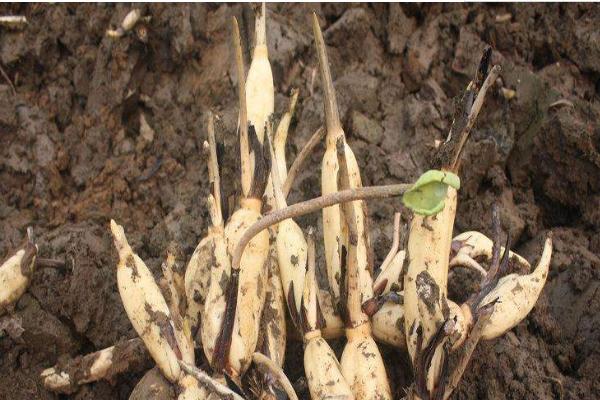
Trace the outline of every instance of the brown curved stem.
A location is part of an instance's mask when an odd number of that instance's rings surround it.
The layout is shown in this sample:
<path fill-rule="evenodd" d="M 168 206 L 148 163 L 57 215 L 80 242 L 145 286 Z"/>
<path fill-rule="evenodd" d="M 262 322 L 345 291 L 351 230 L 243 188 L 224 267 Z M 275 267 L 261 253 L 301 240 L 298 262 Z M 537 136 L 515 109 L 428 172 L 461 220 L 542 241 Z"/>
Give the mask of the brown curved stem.
<path fill-rule="evenodd" d="M 318 144 L 324 139 L 326 132 L 323 126 L 313 133 L 313 134 L 297 156 L 294 161 L 290 168 L 286 179 L 282 189 L 283 194 L 286 199 L 298 174 L 300 170 L 303 166 L 308 157 L 313 151 Z"/>
<path fill-rule="evenodd" d="M 392 185 L 374 186 L 345 190 L 318 197 L 310 200 L 305 201 L 271 212 L 256 222 L 246 230 L 235 248 L 232 259 L 232 269 L 239 270 L 241 257 L 245 248 L 253 237 L 263 230 L 286 219 L 299 217 L 322 209 L 330 206 L 351 201 L 375 199 L 394 197 L 404 194 L 413 184 L 394 184 Z"/>

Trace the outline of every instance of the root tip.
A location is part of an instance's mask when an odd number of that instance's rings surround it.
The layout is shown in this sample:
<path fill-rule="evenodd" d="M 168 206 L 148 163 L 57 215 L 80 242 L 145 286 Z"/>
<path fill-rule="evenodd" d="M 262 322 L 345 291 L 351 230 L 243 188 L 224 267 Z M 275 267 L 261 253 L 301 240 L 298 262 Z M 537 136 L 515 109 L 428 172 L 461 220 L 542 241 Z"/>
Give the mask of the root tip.
<path fill-rule="evenodd" d="M 122 231 L 122 227 L 119 226 L 114 219 L 111 219 L 110 222 L 110 228 L 113 235 L 116 236 Z"/>
<path fill-rule="evenodd" d="M 27 228 L 27 238 L 29 242 L 29 243 L 34 244 L 34 235 L 33 228 L 34 227 L 30 226 L 28 227 Z"/>
<path fill-rule="evenodd" d="M 315 11 L 312 12 L 313 24 L 313 28 L 318 29 L 320 29 L 319 20 L 318 22 L 318 17 Z"/>
<path fill-rule="evenodd" d="M 120 254 L 123 249 L 129 248 L 129 245 L 124 232 L 124 228 L 116 223 L 115 219 L 111 219 L 110 226 L 114 241 L 115 245 Z"/>

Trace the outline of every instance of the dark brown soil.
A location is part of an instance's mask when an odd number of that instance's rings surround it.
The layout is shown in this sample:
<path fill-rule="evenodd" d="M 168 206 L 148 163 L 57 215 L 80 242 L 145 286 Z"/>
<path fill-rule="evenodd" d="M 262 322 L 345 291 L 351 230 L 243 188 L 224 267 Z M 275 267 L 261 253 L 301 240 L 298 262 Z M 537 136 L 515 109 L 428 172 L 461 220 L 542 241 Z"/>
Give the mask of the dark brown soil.
<path fill-rule="evenodd" d="M 600 399 L 600 103 L 600 7 L 594 4 L 468 5 L 329 5 L 269 5 L 268 37 L 277 95 L 277 111 L 284 111 L 291 86 L 302 90 L 289 148 L 294 155 L 322 121 L 322 94 L 318 77 L 313 80 L 316 64 L 309 13 L 315 7 L 322 21 L 344 125 L 367 185 L 408 181 L 427 168 L 436 141 L 446 137 L 454 98 L 470 79 L 485 43 L 495 48 L 494 62 L 503 66 L 501 86 L 517 91 L 510 101 L 496 87 L 487 100 L 465 154 L 455 233 L 475 229 L 490 234 L 490 206 L 499 202 L 504 230 L 510 231 L 516 250 L 535 262 L 544 236 L 552 229 L 556 245 L 548 283 L 534 312 L 505 337 L 479 344 L 455 399 Z M 208 225 L 203 199 L 208 191 L 206 164 L 202 150 L 207 110 L 220 114 L 218 130 L 226 136 L 225 182 L 238 181 L 234 131 L 237 117 L 236 77 L 230 46 L 230 15 L 237 15 L 252 32 L 252 12 L 239 6 L 197 5 L 148 5 L 143 10 L 150 18 L 146 44 L 133 33 L 116 42 L 103 36 L 107 28 L 120 22 L 129 9 L 124 5 L 53 5 L 1 5 L 0 14 L 26 14 L 30 24 L 19 32 L 0 28 L 0 64 L 16 88 L 16 96 L 4 79 L 0 79 L 0 258 L 20 243 L 28 225 L 34 226 L 42 256 L 64 258 L 73 263 L 73 271 L 37 270 L 30 288 L 17 304 L 15 313 L 25 328 L 20 339 L 0 338 L 0 399 L 57 399 L 42 387 L 38 373 L 62 358 L 97 350 L 135 336 L 120 301 L 115 282 L 116 253 L 109 237 L 108 222 L 111 217 L 123 224 L 135 249 L 157 275 L 169 241 L 177 241 L 188 258 Z M 138 373 L 84 386 L 68 399 L 127 399 L 142 374 Z M 375 251 L 381 261 L 390 243 L 392 217 L 396 202 L 370 203 Z M 318 150 L 290 196 L 291 203 L 318 195 Z M 385 358 L 399 397 L 412 378 L 404 355 L 388 350 Z M 301 376 L 301 345 L 290 343 L 287 368 L 293 380 Z M 451 286 L 453 296 L 464 297 L 465 283 Z M 300 221 L 319 226 L 317 214 Z M 232 194 L 237 187 L 231 183 L 225 189 Z"/>

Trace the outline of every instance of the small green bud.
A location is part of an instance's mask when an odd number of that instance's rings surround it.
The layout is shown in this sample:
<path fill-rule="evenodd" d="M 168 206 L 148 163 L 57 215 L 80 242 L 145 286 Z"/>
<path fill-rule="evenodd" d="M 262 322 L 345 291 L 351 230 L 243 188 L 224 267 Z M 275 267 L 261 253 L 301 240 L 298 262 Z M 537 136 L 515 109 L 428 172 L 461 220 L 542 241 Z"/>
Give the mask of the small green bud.
<path fill-rule="evenodd" d="M 460 179 L 457 175 L 447 171 L 433 170 L 429 170 L 420 176 L 411 189 L 404 193 L 402 200 L 404 205 L 412 210 L 414 213 L 428 216 L 436 214 L 443 210 L 444 206 L 444 200 L 447 193 L 448 185 L 458 190 L 460 187 Z"/>

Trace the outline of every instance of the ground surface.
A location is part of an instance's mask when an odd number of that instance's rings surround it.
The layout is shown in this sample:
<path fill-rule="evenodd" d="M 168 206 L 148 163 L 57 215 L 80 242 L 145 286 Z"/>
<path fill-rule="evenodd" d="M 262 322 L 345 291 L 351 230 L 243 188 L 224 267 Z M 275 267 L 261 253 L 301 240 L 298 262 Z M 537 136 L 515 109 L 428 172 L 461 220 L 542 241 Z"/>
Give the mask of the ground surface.
<path fill-rule="evenodd" d="M 301 94 L 288 150 L 293 156 L 322 121 L 322 98 L 308 12 L 315 6 L 321 18 L 346 133 L 359 162 L 365 185 L 409 181 L 427 168 L 435 140 L 446 137 L 453 99 L 469 80 L 485 43 L 496 49 L 494 61 L 503 67 L 502 86 L 517 92 L 509 101 L 497 89 L 489 96 L 465 154 L 455 233 L 475 229 L 490 234 L 490 209 L 493 201 L 501 205 L 503 226 L 510 232 L 517 250 L 534 262 L 540 253 L 543 237 L 552 229 L 556 245 L 548 283 L 534 312 L 507 336 L 481 344 L 454 399 L 595 399 L 600 397 L 600 109 L 600 8 L 596 5 L 383 5 L 269 6 L 268 35 L 279 113 L 286 107 L 289 88 L 298 87 Z M 188 258 L 208 225 L 203 200 L 208 191 L 206 166 L 201 146 L 206 134 L 203 122 L 209 108 L 222 116 L 217 129 L 226 135 L 225 182 L 238 181 L 235 157 L 236 81 L 231 55 L 229 17 L 235 13 L 251 31 L 252 12 L 239 6 L 149 6 L 143 10 L 152 17 L 144 44 L 134 34 L 115 42 L 103 36 L 107 27 L 120 21 L 129 9 L 121 5 L 1 5 L 0 14 L 25 14 L 31 23 L 23 32 L 0 31 L 0 64 L 16 88 L 16 96 L 4 79 L 0 80 L 0 257 L 20 242 L 28 225 L 34 225 L 42 256 L 73 259 L 74 271 L 39 270 L 15 310 L 25 329 L 19 341 L 0 338 L 0 399 L 56 399 L 41 386 L 38 373 L 62 357 L 86 353 L 135 336 L 119 299 L 115 281 L 116 252 L 108 234 L 110 216 L 123 223 L 134 247 L 156 274 L 169 241 L 177 240 Z M 83 387 L 69 399 L 127 399 L 141 372 Z M 390 243 L 394 202 L 371 202 L 373 244 L 381 261 Z M 318 195 L 318 150 L 290 196 L 292 202 Z M 412 378 L 404 356 L 387 349 L 388 369 L 399 395 Z M 294 379 L 301 375 L 301 345 L 290 343 L 286 367 Z M 467 284 L 451 285 L 453 296 L 463 297 Z M 316 215 L 301 220 L 302 226 L 319 223 Z"/>

